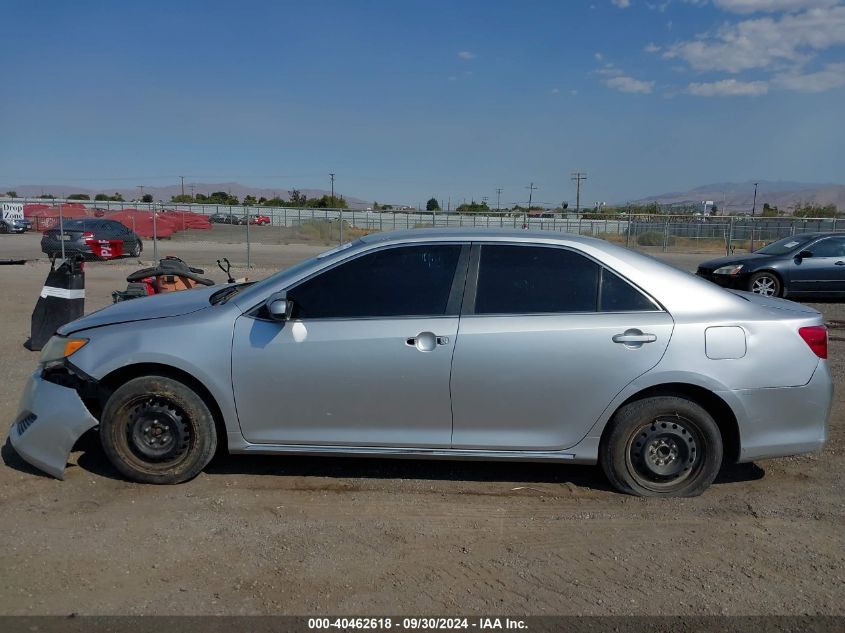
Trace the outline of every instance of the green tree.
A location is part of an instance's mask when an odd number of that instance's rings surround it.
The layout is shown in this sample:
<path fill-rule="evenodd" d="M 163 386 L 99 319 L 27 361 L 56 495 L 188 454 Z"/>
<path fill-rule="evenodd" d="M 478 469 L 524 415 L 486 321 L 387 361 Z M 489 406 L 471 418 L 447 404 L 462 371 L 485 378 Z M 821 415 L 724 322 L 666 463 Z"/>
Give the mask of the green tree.
<path fill-rule="evenodd" d="M 254 196 L 250 195 L 246 195 L 243 200 L 243 205 L 246 206 L 255 206 L 258 202 Z"/>
<path fill-rule="evenodd" d="M 171 197 L 171 202 L 178 203 L 193 203 L 193 198 L 188 194 L 178 194 Z"/>
<path fill-rule="evenodd" d="M 153 198 L 152 194 L 147 193 L 142 196 L 141 201 L 145 203 L 151 203 L 153 202 Z"/>
<path fill-rule="evenodd" d="M 38 196 L 36 196 L 36 198 L 41 199 L 49 199 L 51 200 L 56 198 L 53 194 L 42 194 Z"/>
<path fill-rule="evenodd" d="M 94 200 L 97 201 L 109 201 L 110 197 L 106 194 L 105 194 L 100 193 L 95 195 Z"/>
<path fill-rule="evenodd" d="M 833 218 L 837 216 L 837 207 L 833 204 L 823 205 L 813 205 L 808 203 L 802 204 L 800 203 L 795 207 L 794 216 L 798 217 L 815 218 Z"/>
<path fill-rule="evenodd" d="M 86 201 L 90 200 L 90 196 L 86 194 L 72 194 L 67 197 L 68 200 L 81 200 Z"/>
<path fill-rule="evenodd" d="M 6 196 L 13 198 L 17 198 L 18 196 L 17 192 L 13 190 L 11 190 L 6 192 Z"/>
<path fill-rule="evenodd" d="M 469 204 L 465 203 L 458 206 L 455 211 L 460 214 L 471 213 L 486 213 L 491 212 L 486 202 L 482 201 L 480 204 L 472 200 Z"/>
<path fill-rule="evenodd" d="M 426 211 L 439 211 L 440 207 L 439 203 L 436 198 L 432 197 L 427 201 L 426 206 Z"/>
<path fill-rule="evenodd" d="M 764 203 L 763 207 L 762 216 L 765 217 L 777 217 L 779 214 L 778 208 L 776 206 L 772 206 L 768 203 Z"/>
<path fill-rule="evenodd" d="M 333 208 L 346 208 L 347 205 L 345 199 L 337 196 L 324 195 L 319 198 L 308 199 L 306 202 L 307 207 L 324 209 Z"/>
<path fill-rule="evenodd" d="M 290 202 L 292 206 L 305 206 L 307 201 L 306 195 L 301 193 L 298 189 L 290 189 L 289 194 Z"/>

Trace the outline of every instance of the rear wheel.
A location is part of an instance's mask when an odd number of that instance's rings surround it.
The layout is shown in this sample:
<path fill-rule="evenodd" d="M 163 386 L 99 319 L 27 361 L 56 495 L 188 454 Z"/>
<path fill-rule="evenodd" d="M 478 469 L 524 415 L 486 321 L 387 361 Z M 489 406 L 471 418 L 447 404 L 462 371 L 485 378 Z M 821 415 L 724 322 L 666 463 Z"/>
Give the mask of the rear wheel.
<path fill-rule="evenodd" d="M 722 461 L 723 445 L 718 427 L 710 414 L 699 405 L 687 399 L 673 396 L 649 397 L 626 405 L 615 414 L 600 450 L 601 464 L 610 482 L 620 491 L 639 496 L 669 496 L 686 497 L 700 495 L 712 482 L 718 473 Z"/>
<path fill-rule="evenodd" d="M 136 240 L 130 248 L 129 255 L 134 258 L 139 257 L 141 253 L 142 249 L 141 242 Z"/>
<path fill-rule="evenodd" d="M 779 297 L 782 293 L 782 286 L 781 281 L 778 276 L 770 272 L 765 271 L 753 274 L 750 278 L 748 290 L 753 293 L 759 294 L 765 296 Z"/>
<path fill-rule="evenodd" d="M 208 464 L 216 450 L 217 438 L 213 416 L 204 401 L 188 386 L 169 377 L 152 375 L 132 379 L 117 389 L 106 403 L 100 425 L 100 438 L 105 452 L 112 464 L 127 478 L 141 483 L 170 484 L 180 483 L 193 478 Z"/>

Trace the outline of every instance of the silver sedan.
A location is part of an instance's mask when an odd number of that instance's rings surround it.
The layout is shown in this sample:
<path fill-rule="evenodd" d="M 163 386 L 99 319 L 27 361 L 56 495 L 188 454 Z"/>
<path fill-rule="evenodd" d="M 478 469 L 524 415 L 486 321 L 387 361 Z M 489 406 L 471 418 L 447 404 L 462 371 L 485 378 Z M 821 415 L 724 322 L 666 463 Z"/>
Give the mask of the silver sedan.
<path fill-rule="evenodd" d="M 825 441 L 833 389 L 827 363 L 827 333 L 820 313 L 797 303 L 726 290 L 646 256 L 599 240 L 564 234 L 463 230 L 417 230 L 372 235 L 330 251 L 257 283 L 205 288 L 119 303 L 64 326 L 43 350 L 40 365 L 28 382 L 9 435 L 22 458 L 61 479 L 69 453 L 80 435 L 97 426 L 105 454 L 123 475 L 141 483 L 179 483 L 198 475 L 223 443 L 231 453 L 545 461 L 601 465 L 612 485 L 624 492 L 639 495 L 697 496 L 714 480 L 723 461 L 739 462 L 817 451 Z"/>

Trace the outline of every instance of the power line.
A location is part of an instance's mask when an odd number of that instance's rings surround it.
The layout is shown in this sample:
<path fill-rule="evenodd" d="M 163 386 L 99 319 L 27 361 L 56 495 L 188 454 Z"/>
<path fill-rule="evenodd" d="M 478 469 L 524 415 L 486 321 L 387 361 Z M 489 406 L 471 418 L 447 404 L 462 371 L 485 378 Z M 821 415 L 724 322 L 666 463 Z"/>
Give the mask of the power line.
<path fill-rule="evenodd" d="M 501 211 L 500 210 L 500 197 L 503 190 L 502 188 L 496 188 L 497 198 L 497 212 Z"/>
<path fill-rule="evenodd" d="M 181 182 L 181 195 L 183 196 L 185 195 L 184 180 L 184 176 L 180 176 Z"/>
<path fill-rule="evenodd" d="M 578 172 L 573 172 L 571 180 L 576 181 L 576 213 L 580 213 L 580 191 L 581 181 L 587 179 L 586 173 Z"/>

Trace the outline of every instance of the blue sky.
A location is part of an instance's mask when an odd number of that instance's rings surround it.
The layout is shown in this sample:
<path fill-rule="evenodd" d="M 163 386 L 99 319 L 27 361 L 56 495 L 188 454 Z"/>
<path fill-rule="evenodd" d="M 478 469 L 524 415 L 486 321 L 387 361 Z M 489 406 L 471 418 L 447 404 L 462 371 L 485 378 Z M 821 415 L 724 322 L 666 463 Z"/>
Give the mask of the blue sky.
<path fill-rule="evenodd" d="M 416 204 L 430 197 L 495 201 L 495 188 L 503 187 L 502 204 L 526 200 L 529 181 L 538 184 L 535 200 L 554 204 L 575 199 L 571 171 L 588 172 L 581 204 L 621 201 L 713 182 L 755 179 L 845 183 L 845 2 L 841 0 L 579 0 L 556 1 L 322 0 L 291 2 L 127 2 L 0 0 L 5 27 L 0 42 L 0 65 L 4 86 L 0 100 L 0 185 L 56 183 L 92 188 L 177 183 L 179 174 L 196 182 L 234 181 L 261 187 L 328 188 L 328 172 L 336 172 L 337 191 L 360 198 Z"/>

